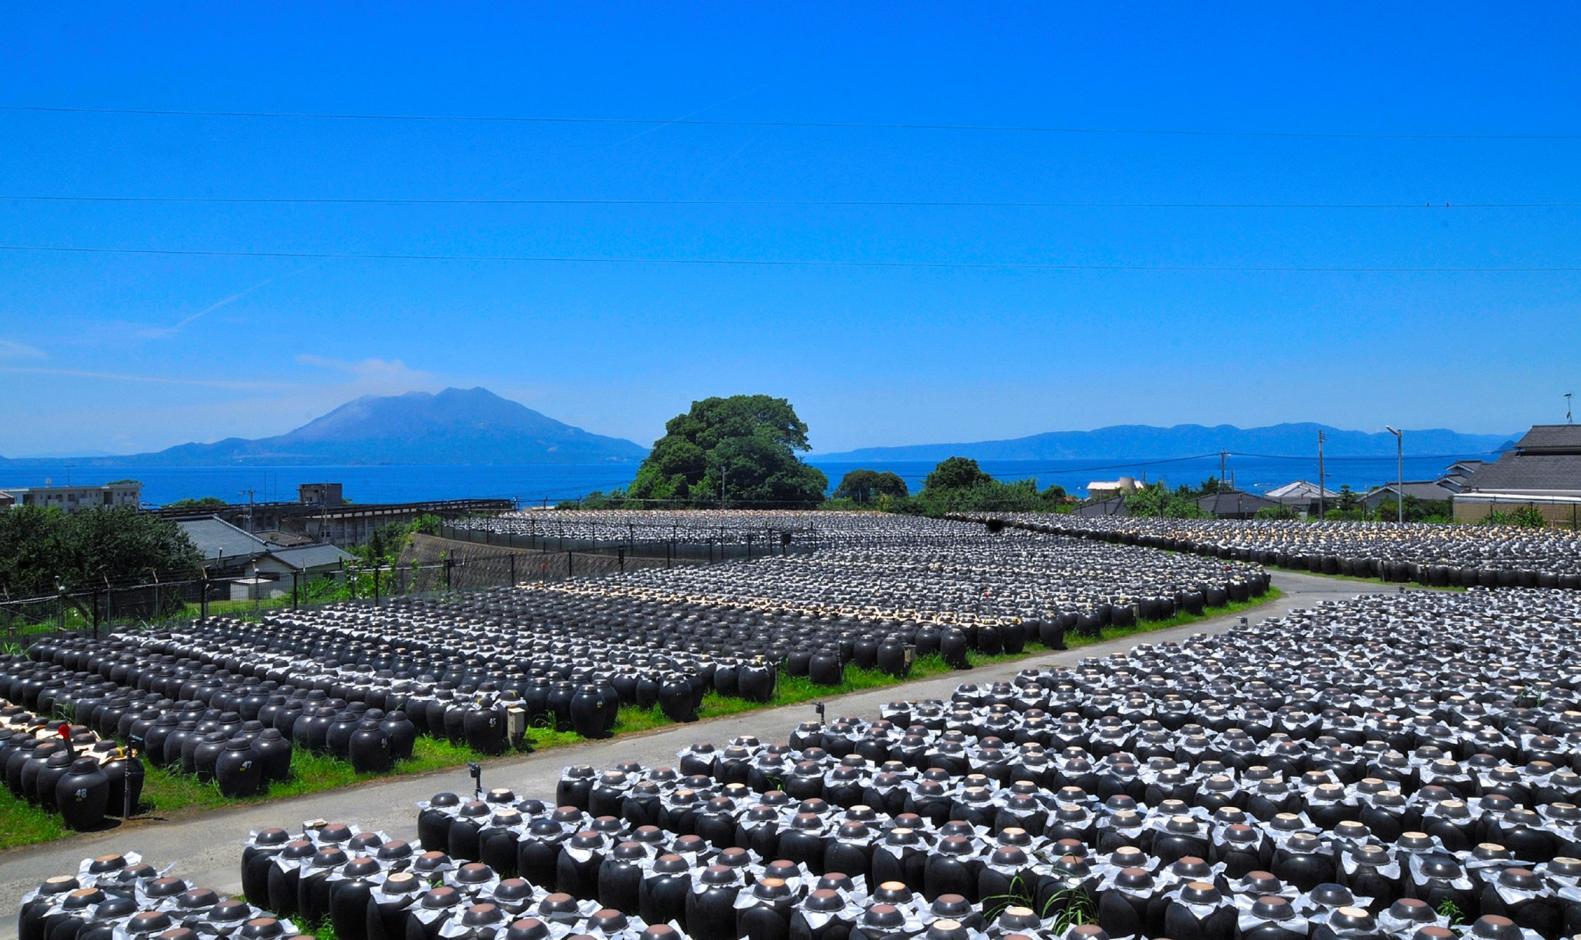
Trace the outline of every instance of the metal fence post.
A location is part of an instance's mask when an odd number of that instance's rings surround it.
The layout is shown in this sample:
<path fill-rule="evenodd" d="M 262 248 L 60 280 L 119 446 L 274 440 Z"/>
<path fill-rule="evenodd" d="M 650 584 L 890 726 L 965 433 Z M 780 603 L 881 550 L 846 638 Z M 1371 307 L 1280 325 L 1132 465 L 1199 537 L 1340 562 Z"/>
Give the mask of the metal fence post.
<path fill-rule="evenodd" d="M 299 609 L 300 604 L 299 589 L 299 576 L 298 572 L 293 571 L 292 576 L 292 609 Z"/>
<path fill-rule="evenodd" d="M 446 591 L 452 590 L 452 574 L 453 560 L 447 556 L 444 560 L 444 565 L 445 587 Z"/>
<path fill-rule="evenodd" d="M 200 617 L 206 619 L 208 615 L 209 583 L 209 577 L 205 568 L 200 584 L 201 595 L 200 596 Z"/>
<path fill-rule="evenodd" d="M 569 551 L 567 553 L 567 579 L 573 577 L 574 553 Z"/>
<path fill-rule="evenodd" d="M 376 563 L 373 569 L 373 597 L 374 605 L 378 607 L 380 600 L 380 566 Z"/>
<path fill-rule="evenodd" d="M 618 549 L 618 565 L 619 571 L 623 573 L 625 569 L 626 548 L 622 547 Z"/>
<path fill-rule="evenodd" d="M 516 575 L 516 556 L 513 552 L 509 557 L 510 586 L 515 586 L 517 582 Z"/>
<path fill-rule="evenodd" d="M 92 605 L 92 626 L 94 635 L 96 639 L 100 636 L 100 627 L 99 593 L 96 589 L 90 596 L 90 601 Z"/>

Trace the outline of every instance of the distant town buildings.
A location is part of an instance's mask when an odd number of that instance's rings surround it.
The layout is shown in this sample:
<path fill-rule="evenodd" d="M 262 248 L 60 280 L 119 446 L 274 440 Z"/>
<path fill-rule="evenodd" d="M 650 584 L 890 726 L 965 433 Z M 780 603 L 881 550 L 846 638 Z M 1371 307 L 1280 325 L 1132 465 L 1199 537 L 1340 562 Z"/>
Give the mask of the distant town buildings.
<path fill-rule="evenodd" d="M 1534 425 L 1515 445 L 1495 462 L 1484 465 L 1454 483 L 1461 488 L 1453 495 L 1453 516 L 1456 522 L 1476 521 L 1495 511 L 1505 512 L 1523 506 L 1533 507 L 1552 523 L 1570 526 L 1581 524 L 1581 424 Z"/>
<path fill-rule="evenodd" d="M 299 497 L 299 503 L 304 506 L 332 508 L 344 505 L 343 490 L 343 485 L 337 481 L 327 483 L 303 483 L 298 485 Z"/>
<path fill-rule="evenodd" d="M 120 481 L 101 485 L 79 485 L 0 488 L 0 507 L 24 507 L 57 508 L 69 512 L 93 508 L 126 507 L 136 509 L 140 507 L 142 483 L 134 481 Z"/>
<path fill-rule="evenodd" d="M 1134 492 L 1138 487 L 1136 479 L 1126 476 L 1114 481 L 1093 481 L 1087 484 L 1086 491 L 1089 499 L 1099 500 Z"/>
<path fill-rule="evenodd" d="M 1222 489 L 1215 492 L 1206 494 L 1196 500 L 1198 509 L 1206 515 L 1221 519 L 1251 519 L 1262 509 L 1277 510 L 1281 508 L 1281 503 L 1256 494 L 1230 489 Z"/>
<path fill-rule="evenodd" d="M 239 579 L 233 585 L 233 599 L 239 600 L 282 596 L 290 593 L 294 576 L 324 575 L 341 570 L 345 562 L 354 560 L 354 556 L 333 545 L 320 543 L 284 545 L 250 533 L 215 516 L 182 520 L 176 523 L 198 549 L 209 576 Z"/>

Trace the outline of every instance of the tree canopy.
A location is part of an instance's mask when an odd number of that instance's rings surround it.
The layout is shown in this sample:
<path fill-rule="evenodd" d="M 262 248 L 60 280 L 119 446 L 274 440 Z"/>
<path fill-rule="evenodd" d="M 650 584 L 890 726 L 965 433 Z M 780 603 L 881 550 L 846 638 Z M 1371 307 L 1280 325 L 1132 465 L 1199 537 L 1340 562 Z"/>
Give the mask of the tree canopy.
<path fill-rule="evenodd" d="M 992 481 L 992 477 L 981 469 L 976 460 L 957 456 L 952 456 L 940 462 L 924 481 L 924 491 L 931 490 L 962 489 L 984 484 Z"/>
<path fill-rule="evenodd" d="M 849 500 L 858 504 L 868 504 L 882 497 L 896 499 L 908 496 L 909 490 L 903 479 L 893 472 L 858 469 L 846 473 L 833 494 L 835 500 Z"/>
<path fill-rule="evenodd" d="M 726 398 L 714 397 L 694 402 L 689 411 L 666 422 L 666 430 L 640 468 L 626 495 L 630 499 L 661 500 L 700 505 L 725 503 L 740 506 L 814 506 L 822 501 L 829 482 L 823 473 L 798 459 L 797 452 L 809 450 L 808 429 L 787 400 L 763 395 L 739 395 Z"/>
<path fill-rule="evenodd" d="M 161 581 L 196 574 L 201 560 L 195 547 L 176 523 L 126 507 L 88 509 L 68 514 L 56 508 L 21 507 L 0 511 L 0 588 L 13 597 L 53 595 L 59 587 L 76 588 L 148 578 L 156 571 Z"/>
<path fill-rule="evenodd" d="M 923 489 L 910 505 L 912 510 L 935 516 L 958 512 L 987 511 L 1019 512 L 1030 511 L 1061 511 L 1068 508 L 1065 490 L 1056 485 L 1040 492 L 1035 480 L 1027 479 L 1006 483 L 995 480 L 972 459 L 956 456 L 940 462 L 925 480 Z"/>
<path fill-rule="evenodd" d="M 199 498 L 188 498 L 177 500 L 167 504 L 163 508 L 170 510 L 205 509 L 222 509 L 228 505 L 224 499 L 212 496 L 206 496 Z"/>

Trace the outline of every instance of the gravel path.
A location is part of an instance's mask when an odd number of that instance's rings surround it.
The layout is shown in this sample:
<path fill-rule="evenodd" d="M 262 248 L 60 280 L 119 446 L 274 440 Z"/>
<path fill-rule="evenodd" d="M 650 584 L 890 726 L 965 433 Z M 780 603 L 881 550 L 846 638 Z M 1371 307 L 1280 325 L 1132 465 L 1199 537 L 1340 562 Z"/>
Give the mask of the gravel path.
<path fill-rule="evenodd" d="M 351 822 L 415 841 L 416 802 L 446 789 L 465 794 L 471 787 L 465 771 L 449 770 L 426 775 L 371 782 L 366 785 L 261 805 L 179 816 L 0 853 L 0 940 L 16 937 L 15 912 L 21 895 L 50 875 L 73 872 L 81 859 L 105 852 L 135 850 L 157 865 L 175 864 L 174 874 L 225 893 L 240 893 L 240 844 L 251 829 L 275 825 L 291 828 L 305 820 L 321 818 Z M 561 769 L 568 764 L 589 764 L 600 768 L 625 759 L 657 766 L 673 762 L 678 751 L 697 740 L 721 741 L 744 733 L 779 742 L 796 723 L 813 716 L 810 704 L 799 704 L 662 729 L 643 735 L 583 744 L 491 764 L 484 771 L 484 787 L 508 786 L 524 797 L 552 798 Z M 1057 653 L 1036 654 L 1020 660 L 886 688 L 849 694 L 828 701 L 828 716 L 876 717 L 881 705 L 896 699 L 947 698 L 961 681 L 990 682 L 1011 677 L 1024 668 L 1075 663 L 1084 658 L 1122 652 L 1134 646 L 1230 629 L 1241 615 L 1230 615 Z M 1247 614 L 1257 622 L 1295 609 L 1359 594 L 1395 591 L 1396 586 L 1276 571 L 1271 580 L 1284 596 Z"/>

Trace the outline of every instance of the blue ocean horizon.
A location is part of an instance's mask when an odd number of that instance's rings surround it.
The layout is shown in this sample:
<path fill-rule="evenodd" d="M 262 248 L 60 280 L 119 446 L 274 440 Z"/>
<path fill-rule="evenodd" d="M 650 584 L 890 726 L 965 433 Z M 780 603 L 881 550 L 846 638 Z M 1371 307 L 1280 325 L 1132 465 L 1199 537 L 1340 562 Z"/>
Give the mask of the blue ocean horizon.
<path fill-rule="evenodd" d="M 296 501 L 296 485 L 307 482 L 342 482 L 347 498 L 362 504 L 464 498 L 511 498 L 524 505 L 543 505 L 627 486 L 635 475 L 637 464 L 492 466 L 484 465 L 399 465 L 171 467 L 121 466 L 63 460 L 30 462 L 26 467 L 0 469 L 0 487 L 41 486 L 48 480 L 58 484 L 99 484 L 122 478 L 141 481 L 145 505 L 156 506 L 186 498 L 217 497 L 232 502 L 259 501 Z M 1220 473 L 1217 456 L 1176 459 L 1050 460 L 980 461 L 983 470 L 1005 482 L 1035 478 L 1040 488 L 1058 484 L 1074 495 L 1084 495 L 1088 483 L 1128 476 L 1151 482 L 1163 480 L 1168 486 L 1195 485 Z M 1244 491 L 1262 493 L 1295 480 L 1318 481 L 1316 458 L 1231 456 L 1225 472 Z M 1359 492 L 1397 478 L 1394 457 L 1341 457 L 1326 460 L 1326 483 L 1331 490 L 1346 485 Z M 827 473 L 832 490 L 847 471 L 862 468 L 895 472 L 915 493 L 935 464 L 928 461 L 825 461 L 813 456 L 807 461 Z M 1405 457 L 1404 474 L 1406 480 L 1434 479 L 1458 459 L 1493 459 L 1485 455 Z"/>

